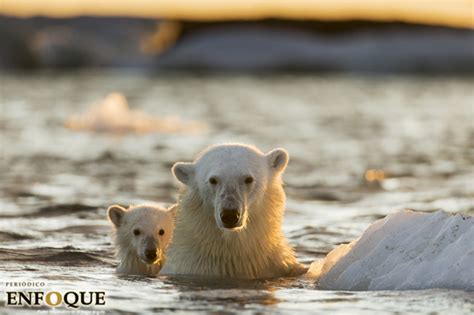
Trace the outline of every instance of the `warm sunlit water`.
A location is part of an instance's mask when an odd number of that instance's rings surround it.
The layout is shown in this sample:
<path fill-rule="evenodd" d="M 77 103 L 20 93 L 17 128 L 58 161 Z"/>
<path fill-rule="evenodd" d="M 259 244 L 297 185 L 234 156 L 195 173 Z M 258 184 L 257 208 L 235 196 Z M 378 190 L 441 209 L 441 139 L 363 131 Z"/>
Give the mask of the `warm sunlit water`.
<path fill-rule="evenodd" d="M 457 314 L 474 312 L 474 293 L 449 290 L 349 292 L 318 290 L 317 285 L 307 279 L 286 279 L 243 282 L 161 277 L 157 279 L 115 276 L 109 225 L 105 218 L 105 208 L 112 203 L 128 204 L 148 200 L 172 203 L 177 197 L 177 182 L 171 177 L 170 168 L 175 161 L 190 160 L 197 152 L 213 142 L 238 141 L 255 144 L 266 152 L 275 147 L 284 147 L 290 152 L 291 160 L 284 177 L 288 199 L 287 211 L 283 228 L 301 261 L 307 263 L 322 257 L 339 243 L 355 239 L 374 220 L 404 208 L 427 211 L 440 209 L 474 215 L 474 95 L 472 78 L 448 78 L 322 75 L 318 76 L 277 75 L 272 76 L 221 75 L 207 76 L 176 74 L 150 76 L 132 72 L 74 72 L 65 74 L 0 74 L 1 181 L 0 246 L 1 313 L 13 312 L 4 306 L 4 281 L 41 280 L 47 282 L 47 289 L 64 290 L 105 290 L 107 295 L 105 310 L 124 313 L 165 311 L 188 312 L 236 311 L 240 312 L 310 313 L 319 312 L 362 314 L 366 313 L 391 314 L 410 312 Z M 131 108 L 158 117 L 177 116 L 184 121 L 196 121 L 208 126 L 201 133 L 114 135 L 73 131 L 63 127 L 68 118 L 86 111 L 87 107 L 113 91 L 119 91 L 127 97 Z"/>

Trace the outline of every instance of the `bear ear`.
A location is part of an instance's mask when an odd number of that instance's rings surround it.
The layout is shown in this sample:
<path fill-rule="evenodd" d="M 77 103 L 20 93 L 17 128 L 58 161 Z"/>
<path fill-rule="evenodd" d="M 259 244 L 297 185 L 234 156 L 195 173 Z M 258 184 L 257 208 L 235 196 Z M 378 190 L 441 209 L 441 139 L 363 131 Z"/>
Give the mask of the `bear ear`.
<path fill-rule="evenodd" d="M 123 218 L 124 214 L 128 211 L 126 209 L 119 205 L 112 205 L 114 206 L 110 206 L 107 211 L 109 220 L 113 223 L 115 227 L 119 227 L 121 225 Z"/>
<path fill-rule="evenodd" d="M 171 206 L 168 210 L 173 219 L 177 218 L 176 217 L 176 216 L 178 209 L 178 204 L 174 204 L 176 205 Z"/>
<path fill-rule="evenodd" d="M 187 184 L 188 184 L 193 177 L 194 175 L 194 164 L 192 163 L 186 162 L 178 162 L 173 165 L 172 170 L 173 175 L 182 183 L 186 185 Z"/>
<path fill-rule="evenodd" d="M 271 169 L 276 173 L 280 173 L 284 171 L 288 163 L 289 159 L 289 155 L 286 150 L 285 150 L 281 148 L 277 148 L 265 154 L 266 157 Z"/>

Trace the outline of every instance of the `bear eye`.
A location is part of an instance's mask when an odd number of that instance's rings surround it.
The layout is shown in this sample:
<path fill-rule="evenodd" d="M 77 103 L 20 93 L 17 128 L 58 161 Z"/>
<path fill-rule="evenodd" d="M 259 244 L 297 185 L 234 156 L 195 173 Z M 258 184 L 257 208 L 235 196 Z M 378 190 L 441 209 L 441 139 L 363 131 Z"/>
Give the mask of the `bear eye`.
<path fill-rule="evenodd" d="M 140 230 L 138 229 L 134 229 L 133 232 L 134 235 L 136 236 L 140 235 Z"/>
<path fill-rule="evenodd" d="M 246 177 L 244 181 L 246 183 L 244 184 L 249 184 L 253 183 L 254 180 L 253 177 L 249 176 L 250 177 Z"/>
<path fill-rule="evenodd" d="M 159 235 L 164 235 L 165 233 L 166 232 L 162 229 L 159 230 Z"/>
<path fill-rule="evenodd" d="M 214 177 L 212 177 L 209 179 L 209 183 L 212 185 L 216 185 L 217 183 L 217 179 Z"/>

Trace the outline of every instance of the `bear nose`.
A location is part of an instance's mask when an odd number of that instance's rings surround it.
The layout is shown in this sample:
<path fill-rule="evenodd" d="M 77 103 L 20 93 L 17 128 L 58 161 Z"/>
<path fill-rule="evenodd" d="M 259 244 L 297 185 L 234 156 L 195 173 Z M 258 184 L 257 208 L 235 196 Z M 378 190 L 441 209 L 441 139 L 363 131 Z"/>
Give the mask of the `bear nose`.
<path fill-rule="evenodd" d="M 145 251 L 145 257 L 148 259 L 153 260 L 157 258 L 157 254 L 155 249 L 149 249 Z"/>
<path fill-rule="evenodd" d="M 239 221 L 240 217 L 240 212 L 236 209 L 224 209 L 221 214 L 220 217 L 222 222 L 226 228 L 234 228 Z"/>

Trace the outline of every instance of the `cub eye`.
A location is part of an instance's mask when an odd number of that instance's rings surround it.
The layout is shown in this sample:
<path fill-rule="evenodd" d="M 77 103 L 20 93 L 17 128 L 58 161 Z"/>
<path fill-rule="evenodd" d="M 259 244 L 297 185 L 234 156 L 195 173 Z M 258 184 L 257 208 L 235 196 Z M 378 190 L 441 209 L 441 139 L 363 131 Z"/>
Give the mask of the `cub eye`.
<path fill-rule="evenodd" d="M 254 179 L 253 178 L 249 176 L 250 177 L 245 178 L 244 182 L 246 183 L 244 184 L 249 184 L 253 183 Z"/>
<path fill-rule="evenodd" d="M 159 230 L 159 235 L 164 235 L 165 233 L 166 232 L 162 229 Z"/>
<path fill-rule="evenodd" d="M 209 183 L 212 185 L 216 185 L 217 183 L 217 179 L 214 177 L 212 177 L 209 179 Z"/>
<path fill-rule="evenodd" d="M 140 230 L 138 229 L 134 229 L 133 232 L 134 235 L 136 236 L 140 235 Z"/>

